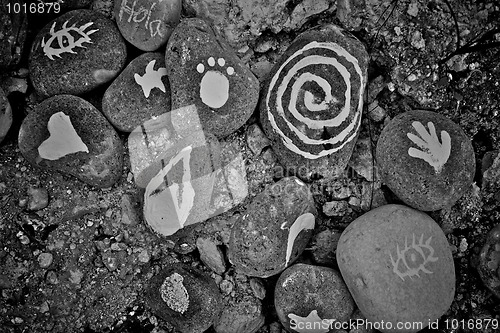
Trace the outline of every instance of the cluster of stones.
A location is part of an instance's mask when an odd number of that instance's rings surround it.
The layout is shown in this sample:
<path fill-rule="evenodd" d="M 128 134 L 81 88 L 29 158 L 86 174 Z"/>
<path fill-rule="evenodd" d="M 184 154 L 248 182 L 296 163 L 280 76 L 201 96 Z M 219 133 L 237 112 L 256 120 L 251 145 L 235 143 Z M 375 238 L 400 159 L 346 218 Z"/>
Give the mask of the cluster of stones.
<path fill-rule="evenodd" d="M 377 161 L 384 182 L 406 205 L 385 205 L 367 213 L 348 225 L 340 238 L 336 254 L 340 273 L 330 268 L 303 264 L 292 265 L 301 255 L 312 237 L 319 215 L 308 182 L 316 178 L 333 179 L 345 170 L 355 145 L 361 123 L 364 91 L 367 80 L 368 54 L 361 43 L 336 26 L 327 25 L 299 35 L 273 67 L 263 88 L 259 109 L 262 128 L 279 160 L 294 176 L 281 179 L 250 200 L 245 210 L 231 227 L 228 257 L 237 272 L 254 277 L 265 278 L 279 274 L 274 300 L 277 314 L 284 327 L 291 332 L 331 332 L 330 324 L 352 319 L 355 303 L 366 318 L 375 322 L 420 322 L 425 326 L 445 313 L 454 298 L 455 276 L 452 256 L 443 230 L 424 211 L 432 211 L 452 205 L 462 196 L 472 182 L 475 166 L 473 149 L 467 137 L 458 125 L 434 112 L 412 111 L 397 116 L 384 128 L 377 146 Z M 180 20 L 181 1 L 115 0 L 114 14 L 116 23 L 96 12 L 84 9 L 67 12 L 46 25 L 38 34 L 32 45 L 29 64 L 31 80 L 38 94 L 45 99 L 24 119 L 19 134 L 19 148 L 26 159 L 34 165 L 73 176 L 90 185 L 105 188 L 114 185 L 122 177 L 124 148 L 116 130 L 129 133 L 128 147 L 135 184 L 144 190 L 144 220 L 156 234 L 168 237 L 229 210 L 243 202 L 248 196 L 244 157 L 225 149 L 220 141 L 244 125 L 258 106 L 259 82 L 226 42 L 204 21 L 196 18 Z M 211 277 L 194 268 L 177 264 L 166 267 L 152 278 L 146 292 L 146 302 L 156 314 L 184 333 L 203 332 L 215 323 L 228 320 L 230 311 L 224 312 L 220 292 Z M 483 279 L 489 279 L 498 265 L 498 234 L 495 230 L 484 249 Z M 10 126 L 11 112 L 8 102 L 0 90 L 0 142 Z M 101 105 L 94 106 L 81 96 L 102 86 L 106 87 Z M 145 53 L 127 63 L 127 42 Z M 246 332 L 256 332 L 263 321 L 259 316 Z"/>

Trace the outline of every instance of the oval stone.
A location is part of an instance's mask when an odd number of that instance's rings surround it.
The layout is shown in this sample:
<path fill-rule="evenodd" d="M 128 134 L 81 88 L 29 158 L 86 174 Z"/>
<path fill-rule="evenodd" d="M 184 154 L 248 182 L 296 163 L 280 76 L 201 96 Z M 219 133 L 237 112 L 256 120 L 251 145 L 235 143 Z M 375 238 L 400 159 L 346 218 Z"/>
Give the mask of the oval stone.
<path fill-rule="evenodd" d="M 444 116 L 430 111 L 416 110 L 403 113 L 394 118 L 383 130 L 378 141 L 376 151 L 376 158 L 384 182 L 403 202 L 421 211 L 432 211 L 451 206 L 465 193 L 472 183 L 475 171 L 475 158 L 471 141 L 459 126 Z"/>
<path fill-rule="evenodd" d="M 88 92 L 113 79 L 117 76 L 125 64 L 126 56 L 126 47 L 124 41 L 114 23 L 100 13 L 85 9 L 80 9 L 65 13 L 47 24 L 37 35 L 32 45 L 29 63 L 30 78 L 37 92 L 44 97 L 59 94 L 66 94 L 79 95 Z"/>
<path fill-rule="evenodd" d="M 140 50 L 147 51 L 154 51 L 158 49 L 167 42 L 174 28 L 179 23 L 182 6 L 182 0 L 116 0 L 114 7 L 114 15 L 119 29 L 125 39 Z"/>
<path fill-rule="evenodd" d="M 351 223 L 342 234 L 337 247 L 337 261 L 342 275 L 356 303 L 363 314 L 369 321 L 390 323 L 393 329 L 386 329 L 381 332 L 415 332 L 419 330 L 396 330 L 397 322 L 420 322 L 423 328 L 444 314 L 449 308 L 454 298 L 455 290 L 455 272 L 453 259 L 447 239 L 438 224 L 426 214 L 402 205 L 386 205 L 368 212 Z"/>
<path fill-rule="evenodd" d="M 164 62 L 164 56 L 160 53 L 145 53 L 131 61 L 127 66 L 106 90 L 102 102 L 102 112 L 115 127 L 120 131 L 131 132 L 137 127 L 147 120 L 164 113 L 170 111 L 170 87 Z"/>
<path fill-rule="evenodd" d="M 296 260 L 298 256 L 302 253 L 311 237 L 315 224 L 317 213 L 312 195 L 307 185 L 295 177 L 289 177 L 281 180 L 274 184 L 269 186 L 261 193 L 254 198 L 243 215 L 233 225 L 230 238 L 228 255 L 229 259 L 236 269 L 247 275 L 261 277 L 268 277 L 279 273 Z"/>
<path fill-rule="evenodd" d="M 146 290 L 146 303 L 157 316 L 173 325 L 179 332 L 186 333 L 201 333 L 206 331 L 214 322 L 221 310 L 222 306 L 222 297 L 217 286 L 212 278 L 205 273 L 197 269 L 181 264 L 172 264 L 161 271 L 151 279 Z"/>
<path fill-rule="evenodd" d="M 18 141 L 20 150 L 24 157 L 33 165 L 46 169 L 56 171 L 73 176 L 90 185 L 103 188 L 111 187 L 121 176 L 123 161 L 123 148 L 122 143 L 116 132 L 106 119 L 93 105 L 79 97 L 68 95 L 58 95 L 45 100 L 34 108 L 23 121 L 20 129 Z"/>
<path fill-rule="evenodd" d="M 199 115 L 204 131 L 208 131 L 220 138 L 224 137 L 234 132 L 246 122 L 254 111 L 257 105 L 259 93 L 259 83 L 251 71 L 239 58 L 227 43 L 216 35 L 212 28 L 203 20 L 195 18 L 185 19 L 177 26 L 167 44 L 165 62 L 172 90 L 172 108 L 175 109 L 193 104 L 198 108 Z"/>
<path fill-rule="evenodd" d="M 283 326 L 290 332 L 312 332 L 323 333 L 336 332 L 332 323 L 337 322 L 344 323 L 348 321 L 354 310 L 354 302 L 340 274 L 336 270 L 326 267 L 303 264 L 296 264 L 286 269 L 281 275 L 276 284 L 274 300 L 276 311 Z"/>
<path fill-rule="evenodd" d="M 344 171 L 351 156 L 361 122 L 361 117 L 363 106 L 363 95 L 367 80 L 368 55 L 362 43 L 347 34 L 337 26 L 329 25 L 308 31 L 298 36 L 274 66 L 264 87 L 260 107 L 260 118 L 264 131 L 271 141 L 273 149 L 281 163 L 301 178 L 307 180 L 318 177 L 333 178 Z"/>

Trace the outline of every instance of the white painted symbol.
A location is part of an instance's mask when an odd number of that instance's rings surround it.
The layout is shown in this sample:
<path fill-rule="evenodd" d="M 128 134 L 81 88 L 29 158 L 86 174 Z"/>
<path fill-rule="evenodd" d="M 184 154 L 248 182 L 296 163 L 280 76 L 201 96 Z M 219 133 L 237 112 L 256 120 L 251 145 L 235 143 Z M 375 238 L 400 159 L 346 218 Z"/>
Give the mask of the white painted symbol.
<path fill-rule="evenodd" d="M 191 182 L 191 171 L 190 160 L 192 149 L 191 145 L 184 148 L 161 169 L 156 176 L 151 179 L 146 188 L 145 195 L 145 202 L 144 206 L 146 210 L 145 215 L 149 217 L 148 223 L 155 226 L 165 226 L 167 222 L 171 220 L 172 214 L 176 214 L 179 225 L 172 225 L 172 234 L 183 227 L 194 205 L 195 191 Z M 168 185 L 167 178 L 171 169 L 179 162 L 182 162 L 182 180 L 180 184 L 174 183 Z"/>
<path fill-rule="evenodd" d="M 136 73 L 134 76 L 136 83 L 140 85 L 146 98 L 148 98 L 152 89 L 157 88 L 161 90 L 161 91 L 165 93 L 166 89 L 164 84 L 161 78 L 167 74 L 166 68 L 162 67 L 155 71 L 154 68 L 156 61 L 157 60 L 153 60 L 148 63 L 145 70 L 145 74 L 142 76 Z"/>
<path fill-rule="evenodd" d="M 127 21 L 129 23 L 133 21 L 135 23 L 140 23 L 144 22 L 144 27 L 149 33 L 152 38 L 158 35 L 163 38 L 164 34 L 162 31 L 162 19 L 151 20 L 152 14 L 158 11 L 154 9 L 157 4 L 156 2 L 152 2 L 149 8 L 142 6 L 137 6 L 138 0 L 134 0 L 131 6 L 127 6 L 127 0 L 122 0 L 120 6 L 119 16 L 119 20 L 121 21 L 124 13 L 129 14 Z"/>
<path fill-rule="evenodd" d="M 307 317 L 303 317 L 296 315 L 292 313 L 288 314 L 290 321 L 290 327 L 295 331 L 299 333 L 325 333 L 330 332 L 332 322 L 335 322 L 335 319 L 321 319 L 318 314 L 317 310 L 313 310 Z"/>
<path fill-rule="evenodd" d="M 271 125 L 276 133 L 281 137 L 285 146 L 290 150 L 308 159 L 317 159 L 331 154 L 341 149 L 356 137 L 361 121 L 361 115 L 363 107 L 363 95 L 365 84 L 363 73 L 356 58 L 338 44 L 329 42 L 311 42 L 290 56 L 278 69 L 270 82 L 266 99 L 267 115 Z M 340 111 L 330 119 L 309 118 L 301 113 L 304 108 L 311 112 L 323 112 L 340 103 L 341 98 L 334 95 L 342 92 L 332 91 L 331 82 L 323 78 L 321 72 L 314 74 L 306 70 L 310 66 L 315 66 L 323 68 L 328 72 L 331 68 L 340 74 L 346 88 L 343 94 L 344 103 L 340 107 Z M 349 121 L 338 134 L 328 139 L 321 139 L 307 136 L 307 129 L 320 130 L 339 127 L 345 125 L 345 121 Z M 357 108 L 354 116 L 349 119 L 351 112 L 351 105 L 352 75 L 359 81 L 359 88 L 355 93 Z M 305 85 L 314 83 L 323 92 L 319 94 L 308 90 Z M 315 148 L 319 146 L 323 149 L 316 153 L 309 152 L 308 148 Z M 289 105 L 283 105 L 285 95 L 289 96 Z M 338 60 L 349 62 L 349 69 Z M 292 118 L 300 123 L 297 127 L 291 120 Z M 287 125 L 279 125 L 276 116 L 283 123 Z M 291 136 L 286 135 L 285 130 L 291 131 Z M 322 55 L 333 52 L 330 56 Z M 296 107 L 302 103 L 301 109 Z M 275 114 L 270 110 L 277 110 Z M 315 50 L 321 55 L 315 54 Z M 330 145 L 333 147 L 323 148 Z M 289 64 L 294 62 L 293 66 Z"/>
<path fill-rule="evenodd" d="M 174 273 L 165 279 L 160 288 L 160 293 L 162 300 L 166 303 L 168 307 L 177 312 L 184 314 L 187 310 L 189 306 L 189 295 L 183 283 L 184 277 L 178 273 Z"/>
<path fill-rule="evenodd" d="M 197 66 L 197 70 L 200 74 L 206 72 L 203 76 L 200 83 L 200 97 L 204 104 L 214 109 L 220 108 L 225 105 L 229 97 L 229 81 L 227 76 L 218 69 L 211 69 L 205 72 L 205 70 L 205 66 L 200 62 Z M 215 57 L 210 57 L 207 61 L 210 68 L 215 67 L 216 63 Z M 217 61 L 218 66 L 222 69 L 226 64 L 225 59 L 219 58 Z M 230 76 L 234 74 L 234 67 L 226 67 L 226 73 Z"/>
<path fill-rule="evenodd" d="M 445 130 L 441 131 L 441 142 L 439 141 L 434 124 L 428 121 L 429 133 L 421 122 L 415 121 L 411 124 L 420 136 L 417 136 L 412 133 L 407 133 L 408 138 L 422 150 L 420 150 L 412 147 L 408 149 L 408 154 L 412 157 L 421 159 L 425 161 L 434 168 L 436 174 L 440 173 L 443 167 L 449 158 L 451 151 L 451 139 L 449 134 Z"/>
<path fill-rule="evenodd" d="M 48 160 L 56 160 L 69 154 L 80 152 L 89 152 L 88 148 L 77 133 L 72 124 L 69 116 L 68 116 L 62 112 L 57 112 L 50 117 L 47 126 L 48 130 L 50 134 L 49 138 L 42 142 L 38 148 L 38 152 L 41 158 Z"/>
<path fill-rule="evenodd" d="M 67 28 L 68 20 L 63 23 L 61 30 L 55 31 L 56 22 L 54 22 L 50 29 L 50 33 L 51 37 L 45 43 L 45 37 L 42 38 L 41 45 L 45 54 L 50 60 L 54 60 L 54 56 L 61 58 L 61 53 L 70 53 L 77 54 L 73 49 L 77 47 L 86 48 L 82 43 L 93 43 L 90 38 L 90 35 L 100 30 L 99 29 L 84 31 L 94 23 L 90 22 L 78 28 L 74 24 Z M 70 33 L 74 33 L 78 34 L 78 38 L 76 41 L 74 36 Z M 55 39 L 57 44 L 54 48 L 53 46 Z"/>
<path fill-rule="evenodd" d="M 315 223 L 315 216 L 311 213 L 307 213 L 298 217 L 294 222 L 290 228 L 288 235 L 285 266 L 287 266 L 291 257 L 294 244 L 295 240 L 299 234 L 303 230 L 310 230 L 314 229 Z M 282 230 L 286 229 L 286 224 L 284 223 L 281 227 Z"/>
<path fill-rule="evenodd" d="M 420 277 L 419 273 L 422 272 L 429 274 L 433 274 L 426 265 L 431 262 L 435 262 L 439 259 L 434 256 L 435 249 L 430 245 L 432 238 L 432 236 L 427 239 L 424 244 L 423 233 L 421 236 L 417 244 L 416 242 L 415 234 L 413 234 L 412 244 L 408 246 L 407 237 L 405 237 L 405 245 L 403 250 L 400 250 L 398 243 L 396 249 L 397 258 L 395 260 L 390 252 L 389 254 L 393 267 L 393 272 L 403 280 L 407 277 L 413 278 L 415 276 Z"/>

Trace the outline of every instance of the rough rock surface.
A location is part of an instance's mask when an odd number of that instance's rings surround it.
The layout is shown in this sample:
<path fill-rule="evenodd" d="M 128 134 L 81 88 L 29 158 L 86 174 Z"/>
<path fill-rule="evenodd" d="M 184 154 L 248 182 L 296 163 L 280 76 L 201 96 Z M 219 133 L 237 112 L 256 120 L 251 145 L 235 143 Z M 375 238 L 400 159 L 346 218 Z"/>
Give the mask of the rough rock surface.
<path fill-rule="evenodd" d="M 343 232 L 337 247 L 337 262 L 343 277 L 357 305 L 366 318 L 375 322 L 391 322 L 394 328 L 397 322 L 421 322 L 424 328 L 431 322 L 441 317 L 449 308 L 455 296 L 455 269 L 452 255 L 448 241 L 438 224 L 426 214 L 402 205 L 385 205 L 369 212 L 356 219 Z M 419 330 L 412 329 L 404 332 L 415 332 Z M 383 332 L 390 332 L 386 328 Z"/>
<path fill-rule="evenodd" d="M 483 246 L 479 255 L 479 261 L 478 270 L 482 280 L 485 284 L 497 298 L 500 298 L 500 225 L 496 225 L 486 236 L 485 244 Z"/>
<path fill-rule="evenodd" d="M 444 116 L 430 111 L 415 110 L 398 115 L 384 128 L 377 144 L 376 157 L 384 183 L 404 202 L 417 209 L 424 211 L 432 211 L 451 206 L 462 196 L 472 183 L 475 171 L 475 160 L 474 151 L 470 140 L 459 126 Z"/>
<path fill-rule="evenodd" d="M 12 114 L 12 109 L 10 104 L 3 90 L 3 89 L 0 88 L 0 145 L 7 134 L 12 124 L 13 119 Z"/>
<path fill-rule="evenodd" d="M 17 11 L 14 10 L 14 2 L 7 0 L 1 0 L 0 5 L 0 72 L 10 70 L 20 62 L 23 51 L 26 38 L 27 28 L 27 13 L 21 9 Z"/>
<path fill-rule="evenodd" d="M 78 97 L 69 95 L 58 95 L 45 100 L 36 107 L 23 121 L 19 134 L 19 148 L 24 157 L 33 165 L 71 175 L 90 185 L 103 188 L 112 186 L 121 176 L 123 160 L 123 146 L 116 132 L 103 115 L 88 102 Z"/>
<path fill-rule="evenodd" d="M 32 45 L 29 61 L 30 78 L 37 92 L 44 97 L 60 94 L 67 94 L 78 95 L 88 92 L 113 79 L 117 76 L 125 64 L 126 56 L 126 47 L 124 41 L 114 23 L 100 13 L 84 9 L 80 9 L 65 13 L 47 24 L 37 35 Z"/>
<path fill-rule="evenodd" d="M 297 37 L 281 58 L 274 66 L 264 87 L 260 108 L 260 118 L 264 131 L 271 141 L 273 149 L 281 163 L 301 178 L 307 180 L 314 178 L 333 178 L 340 175 L 345 169 L 353 151 L 361 121 L 363 106 L 363 95 L 367 80 L 367 71 L 368 55 L 363 45 L 359 41 L 348 35 L 338 27 L 333 25 L 327 25 L 317 29 L 310 30 Z"/>

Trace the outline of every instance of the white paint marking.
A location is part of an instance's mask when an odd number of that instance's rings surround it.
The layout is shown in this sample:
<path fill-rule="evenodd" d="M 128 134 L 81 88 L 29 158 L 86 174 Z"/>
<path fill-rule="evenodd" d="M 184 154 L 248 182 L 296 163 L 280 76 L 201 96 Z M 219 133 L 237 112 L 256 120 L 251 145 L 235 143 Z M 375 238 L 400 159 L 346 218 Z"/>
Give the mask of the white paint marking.
<path fill-rule="evenodd" d="M 233 75 L 234 73 L 234 68 L 232 67 L 228 67 L 227 70 L 227 74 L 229 75 Z"/>
<path fill-rule="evenodd" d="M 225 105 L 229 98 L 229 93 L 230 83 L 227 76 L 218 70 L 208 70 L 203 76 L 200 82 L 200 97 L 203 103 L 211 108 L 218 109 Z M 207 61 L 208 65 L 212 67 L 215 66 L 215 59 L 211 56 Z M 203 73 L 205 69 L 204 65 L 200 63 L 196 66 L 199 73 Z M 218 64 L 222 67 L 226 64 L 225 60 L 222 58 L 218 58 Z M 232 67 L 228 67 L 226 71 L 228 75 L 234 74 L 234 70 Z"/>
<path fill-rule="evenodd" d="M 221 58 L 219 58 L 218 61 L 219 66 L 221 67 L 225 66 L 225 59 Z"/>
<path fill-rule="evenodd" d="M 428 121 L 429 133 L 421 122 L 415 121 L 411 124 L 420 136 L 417 136 L 412 133 L 407 133 L 407 137 L 420 148 L 420 150 L 412 147 L 408 148 L 408 154 L 412 157 L 422 159 L 434 168 L 436 175 L 441 172 L 443 167 L 449 158 L 451 151 L 451 137 L 445 130 L 441 131 L 441 141 L 440 143 L 434 124 Z"/>
<path fill-rule="evenodd" d="M 296 315 L 292 313 L 288 314 L 290 321 L 296 324 L 293 330 L 299 333 L 326 333 L 330 331 L 329 327 L 334 323 L 336 319 L 323 319 L 318 315 L 317 310 L 312 310 L 307 317 L 303 317 Z"/>
<path fill-rule="evenodd" d="M 205 69 L 204 65 L 200 63 L 200 64 L 197 65 L 197 70 L 199 73 L 203 73 L 205 70 Z"/>
<path fill-rule="evenodd" d="M 145 74 L 142 76 L 136 73 L 134 76 L 136 83 L 140 85 L 143 91 L 145 97 L 148 98 L 152 89 L 157 88 L 161 90 L 161 91 L 165 93 L 166 89 L 164 84 L 161 79 L 164 76 L 168 74 L 165 67 L 161 67 L 155 72 L 154 67 L 157 60 L 153 60 L 148 63 L 145 70 Z"/>
<path fill-rule="evenodd" d="M 69 154 L 80 152 L 84 152 L 89 153 L 88 147 L 82 140 L 72 125 L 70 117 L 62 112 L 57 112 L 50 117 L 47 126 L 50 135 L 38 148 L 38 153 L 43 159 L 52 160 L 56 160 Z"/>
<path fill-rule="evenodd" d="M 215 59 L 212 57 L 210 57 L 207 62 L 208 62 L 208 63 L 211 67 L 215 66 Z"/>
<path fill-rule="evenodd" d="M 61 53 L 67 53 L 78 54 L 73 49 L 77 47 L 86 48 L 82 43 L 93 43 L 90 38 L 90 35 L 100 30 L 99 29 L 91 30 L 86 32 L 84 31 L 94 23 L 92 22 L 85 24 L 78 28 L 76 27 L 76 23 L 67 28 L 68 20 L 63 23 L 61 30 L 55 31 L 56 22 L 54 22 L 50 29 L 50 37 L 45 43 L 45 37 L 42 38 L 41 45 L 44 53 L 50 60 L 54 60 L 53 56 L 61 58 Z M 53 48 L 52 44 L 57 40 L 57 46 Z M 74 35 L 78 35 L 78 39 L 76 41 Z"/>
<path fill-rule="evenodd" d="M 294 222 L 290 228 L 288 236 L 285 267 L 288 265 L 292 252 L 295 240 L 301 231 L 307 229 L 314 229 L 315 223 L 315 216 L 311 213 L 307 213 L 298 217 Z M 283 230 L 283 225 L 282 228 Z"/>

